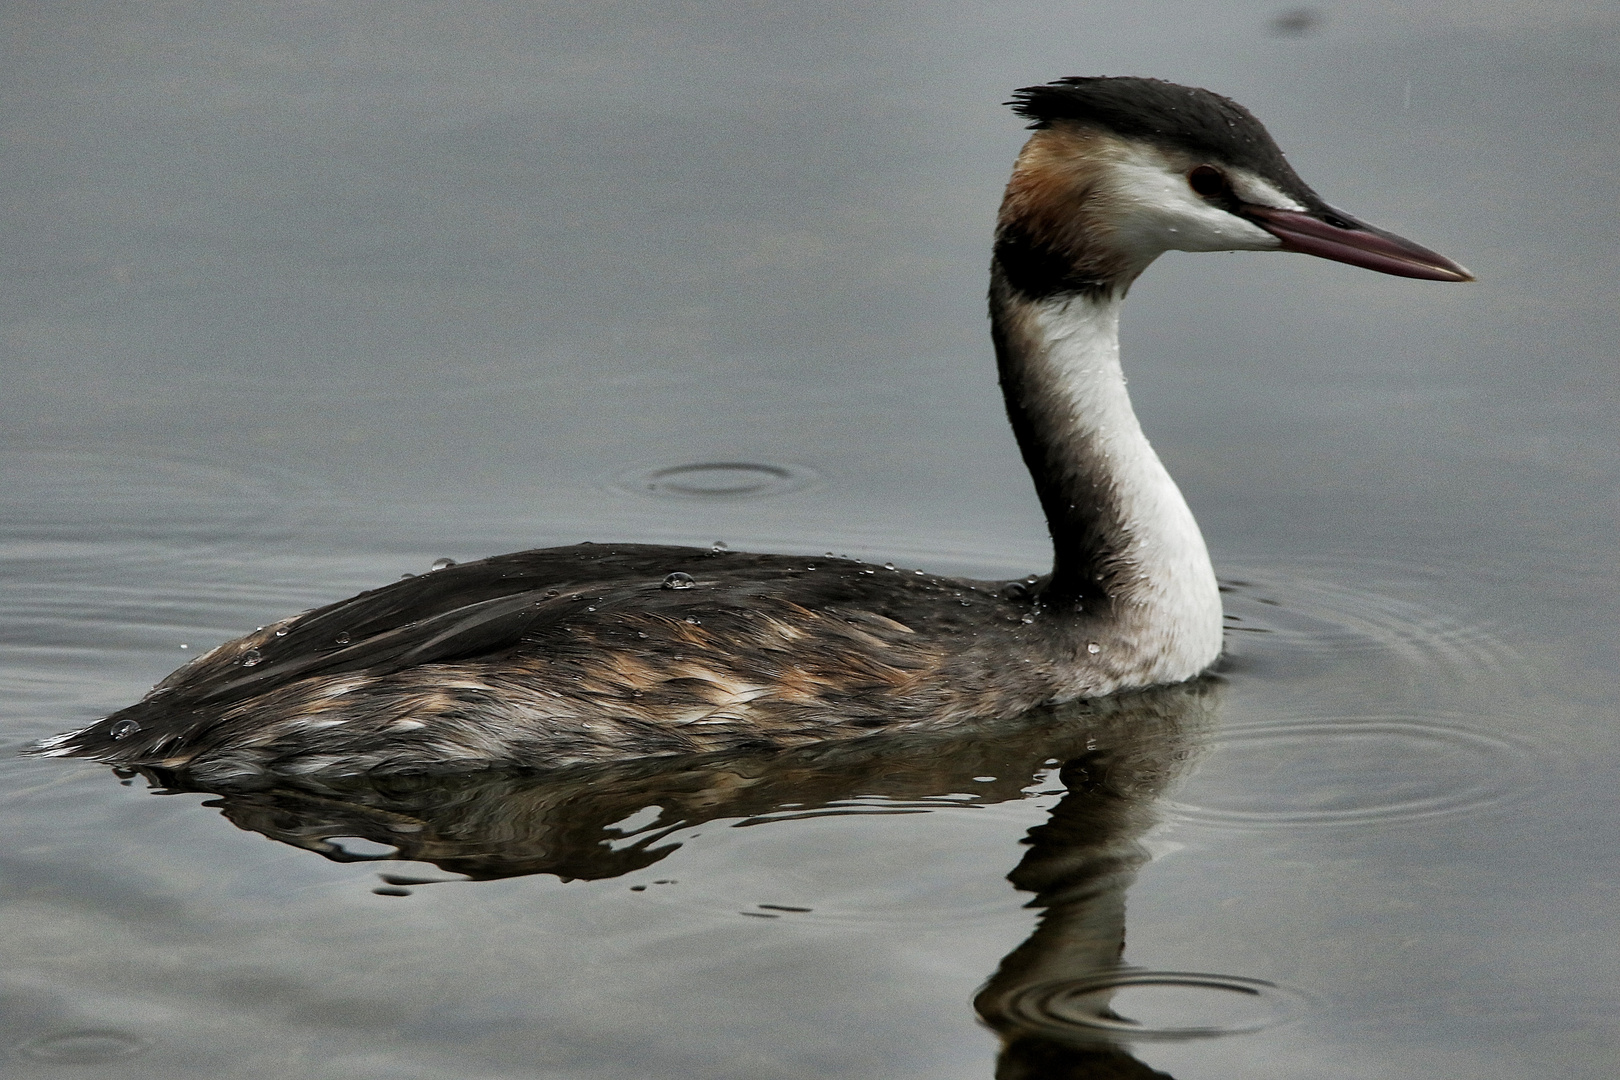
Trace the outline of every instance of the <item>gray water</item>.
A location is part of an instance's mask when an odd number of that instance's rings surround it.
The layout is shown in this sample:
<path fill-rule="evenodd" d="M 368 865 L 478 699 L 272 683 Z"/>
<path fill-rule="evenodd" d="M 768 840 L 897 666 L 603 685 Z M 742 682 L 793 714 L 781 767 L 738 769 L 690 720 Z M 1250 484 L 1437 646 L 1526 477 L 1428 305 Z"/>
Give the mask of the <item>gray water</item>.
<path fill-rule="evenodd" d="M 0 15 L 4 337 L 0 400 L 0 743 L 0 1054 L 17 1077 L 398 1078 L 1059 1078 L 1608 1078 L 1620 1071 L 1615 426 L 1620 8 L 1507 0 L 1407 7 L 1370 2 L 1300 10 L 1264 4 L 775 5 L 9 4 Z M 1123 345 L 1142 422 L 1197 513 L 1228 589 L 1229 655 L 1217 682 L 922 741 L 566 775 L 211 796 L 9 751 L 129 703 L 184 659 L 271 619 L 455 559 L 591 538 L 851 555 L 937 571 L 1012 578 L 1045 568 L 1044 531 L 997 398 L 982 303 L 990 223 L 1021 129 L 1000 103 L 1014 87 L 1077 73 L 1149 74 L 1221 90 L 1253 108 L 1324 197 L 1470 265 L 1478 285 L 1414 283 L 1294 255 L 1169 255 L 1132 290 Z"/>

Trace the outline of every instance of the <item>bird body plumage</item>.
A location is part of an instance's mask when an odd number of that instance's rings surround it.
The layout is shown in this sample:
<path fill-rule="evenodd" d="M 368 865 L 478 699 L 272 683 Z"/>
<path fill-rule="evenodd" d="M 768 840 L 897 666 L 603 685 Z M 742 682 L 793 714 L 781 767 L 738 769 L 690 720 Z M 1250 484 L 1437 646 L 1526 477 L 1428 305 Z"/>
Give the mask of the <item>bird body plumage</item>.
<path fill-rule="evenodd" d="M 1133 680 L 1096 658 L 1117 655 L 1105 619 L 1063 621 L 1056 637 L 1032 586 L 969 581 L 836 559 L 709 551 L 677 547 L 589 544 L 510 554 L 441 569 L 264 627 L 198 658 L 159 685 L 144 701 L 46 748 L 58 754 L 93 745 L 102 760 L 189 771 L 208 780 L 225 780 L 260 773 L 478 768 L 499 761 L 546 767 L 630 756 L 793 746 L 823 739 L 1015 715 L 1043 702 L 1104 694 Z M 679 588 L 665 587 L 671 575 L 687 575 Z"/>
<path fill-rule="evenodd" d="M 1219 656 L 1222 614 L 1212 566 L 1192 513 L 1136 423 L 1118 359 L 1118 309 L 1134 279 L 1164 250 L 1290 250 L 1410 277 L 1462 282 L 1472 275 L 1445 257 L 1330 208 L 1296 176 L 1262 126 L 1240 105 L 1210 92 L 1152 80 L 1087 78 L 1019 90 L 1013 104 L 1035 129 L 1016 162 L 996 227 L 990 294 L 992 336 L 1009 417 L 1055 542 L 1052 573 L 1011 587 L 831 559 L 635 545 L 581 546 L 521 552 L 442 569 L 290 618 L 222 646 L 169 676 L 142 701 L 83 729 L 44 741 L 37 752 L 173 770 L 218 783 L 268 772 L 314 774 L 461 769 L 507 764 L 549 767 L 638 756 L 788 747 L 833 738 L 1013 717 L 1037 706 L 1195 678 Z"/>

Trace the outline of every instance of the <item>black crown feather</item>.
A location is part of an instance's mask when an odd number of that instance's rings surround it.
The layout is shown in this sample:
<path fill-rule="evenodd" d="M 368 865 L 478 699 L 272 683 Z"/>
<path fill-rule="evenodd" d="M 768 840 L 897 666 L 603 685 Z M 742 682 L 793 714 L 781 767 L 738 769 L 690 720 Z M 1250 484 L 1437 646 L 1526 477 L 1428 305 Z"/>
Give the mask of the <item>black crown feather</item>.
<path fill-rule="evenodd" d="M 1102 127 L 1124 137 L 1151 140 L 1221 162 L 1250 169 L 1309 205 L 1320 201 L 1294 172 L 1264 126 L 1244 106 L 1211 91 L 1143 77 L 1068 77 L 1051 83 L 1017 89 L 1008 104 L 1035 129 L 1050 128 L 1065 121 Z"/>

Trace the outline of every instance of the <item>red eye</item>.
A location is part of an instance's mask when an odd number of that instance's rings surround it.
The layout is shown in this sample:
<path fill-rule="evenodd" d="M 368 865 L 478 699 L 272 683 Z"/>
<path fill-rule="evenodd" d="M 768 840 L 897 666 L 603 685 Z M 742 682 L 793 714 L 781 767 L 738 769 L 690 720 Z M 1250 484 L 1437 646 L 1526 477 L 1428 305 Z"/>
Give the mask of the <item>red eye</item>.
<path fill-rule="evenodd" d="M 1218 169 L 1207 165 L 1199 165 L 1188 174 L 1188 183 L 1195 192 L 1204 197 L 1211 198 L 1227 194 L 1229 189 L 1226 179 Z"/>

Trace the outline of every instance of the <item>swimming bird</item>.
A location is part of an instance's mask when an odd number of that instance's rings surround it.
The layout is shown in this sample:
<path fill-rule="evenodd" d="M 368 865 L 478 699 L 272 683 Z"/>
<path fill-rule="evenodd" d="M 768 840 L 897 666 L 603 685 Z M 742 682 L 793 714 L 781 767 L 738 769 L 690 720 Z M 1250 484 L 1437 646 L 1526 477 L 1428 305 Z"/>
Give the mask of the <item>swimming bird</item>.
<path fill-rule="evenodd" d="M 165 678 L 140 702 L 82 729 L 42 741 L 38 753 L 181 771 L 203 781 L 227 782 L 268 772 L 310 775 L 560 765 L 631 757 L 794 746 L 827 739 L 1011 717 L 1038 706 L 1193 679 L 1215 662 L 1222 648 L 1222 602 L 1205 545 L 1189 507 L 1137 424 L 1119 362 L 1118 313 L 1132 282 L 1164 251 L 1295 251 L 1399 276 L 1440 281 L 1473 280 L 1458 263 L 1328 205 L 1298 177 L 1264 127 L 1242 105 L 1209 91 L 1146 78 L 1073 77 L 1017 91 L 1009 104 L 1033 129 L 1014 166 L 995 228 L 989 297 L 992 338 L 1008 415 L 1048 523 L 1055 553 L 1049 574 L 1010 586 L 835 559 L 626 544 L 584 545 L 521 552 L 443 568 L 285 619 L 221 646 Z"/>

